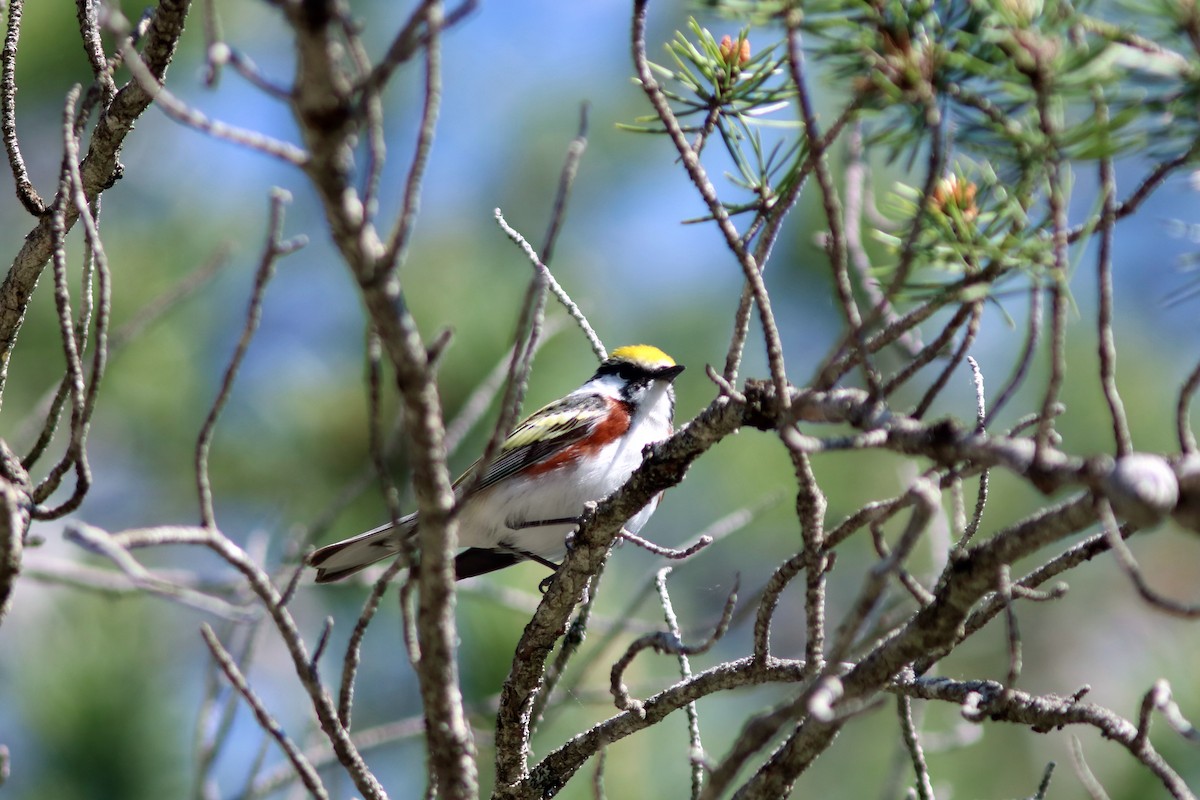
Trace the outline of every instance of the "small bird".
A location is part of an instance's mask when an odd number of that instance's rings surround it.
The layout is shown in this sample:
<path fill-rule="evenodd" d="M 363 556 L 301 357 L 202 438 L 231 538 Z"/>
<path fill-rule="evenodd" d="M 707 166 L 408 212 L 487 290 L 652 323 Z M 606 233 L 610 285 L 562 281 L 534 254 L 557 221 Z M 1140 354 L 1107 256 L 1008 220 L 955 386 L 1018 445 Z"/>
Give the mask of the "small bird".
<path fill-rule="evenodd" d="M 616 348 L 584 385 L 531 415 L 510 432 L 484 474 L 477 478 L 478 461 L 454 483 L 459 543 L 468 548 L 455 558 L 456 579 L 464 579 L 532 559 L 554 570 L 566 552 L 566 536 L 574 529 L 586 502 L 602 500 L 622 486 L 641 463 L 643 447 L 670 437 L 675 401 L 672 381 L 685 369 L 660 349 L 645 344 Z M 403 542 L 414 535 L 420 520 L 415 512 L 397 521 L 318 549 L 309 556 L 308 563 L 317 569 L 318 584 L 340 580 L 399 551 Z M 647 521 L 659 502 L 658 496 L 624 525 L 635 534 Z"/>

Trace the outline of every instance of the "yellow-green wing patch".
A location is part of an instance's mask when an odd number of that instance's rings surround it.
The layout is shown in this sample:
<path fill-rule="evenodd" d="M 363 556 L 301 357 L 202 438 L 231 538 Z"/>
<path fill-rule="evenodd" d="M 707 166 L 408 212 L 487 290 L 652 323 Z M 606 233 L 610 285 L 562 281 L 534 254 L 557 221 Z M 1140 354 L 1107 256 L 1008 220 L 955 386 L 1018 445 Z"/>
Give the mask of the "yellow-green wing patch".
<path fill-rule="evenodd" d="M 502 444 L 500 452 L 473 490 L 480 491 L 525 469 L 552 457 L 562 449 L 586 437 L 603 418 L 608 410 L 608 400 L 595 395 L 563 398 L 540 409 L 518 425 Z M 475 464 L 455 484 L 462 484 L 476 470 Z"/>

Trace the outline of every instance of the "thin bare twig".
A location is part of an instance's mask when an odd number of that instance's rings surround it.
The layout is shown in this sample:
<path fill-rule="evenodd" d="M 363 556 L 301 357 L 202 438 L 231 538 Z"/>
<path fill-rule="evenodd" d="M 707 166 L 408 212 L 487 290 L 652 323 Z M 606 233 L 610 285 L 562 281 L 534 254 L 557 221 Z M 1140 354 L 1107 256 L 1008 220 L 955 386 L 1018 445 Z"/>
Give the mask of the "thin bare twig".
<path fill-rule="evenodd" d="M 934 600 L 890 634 L 877 640 L 868 653 L 845 670 L 832 658 L 837 648 L 831 649 L 830 668 L 813 686 L 782 707 L 756 730 L 762 733 L 744 747 L 740 744 L 712 773 L 705 797 L 719 797 L 747 757 L 763 747 L 781 727 L 798 721 L 787 738 L 739 791 L 745 796 L 779 796 L 787 792 L 800 774 L 831 745 L 841 728 L 858 713 L 871 708 L 881 687 L 893 684 L 912 661 L 931 650 L 941 652 L 953 642 L 969 610 L 986 591 L 999 563 L 1008 563 L 1091 524 L 1096 517 L 1087 494 L 1083 493 L 1042 511 L 974 546 L 964 557 L 956 561 L 948 579 L 939 583 Z"/>
<path fill-rule="evenodd" d="M 354 90 L 366 93 L 377 93 L 384 88 L 397 68 L 410 60 L 423 47 L 427 46 L 438 30 L 450 29 L 476 9 L 479 0 L 465 0 L 459 6 L 445 13 L 437 30 L 432 29 L 428 22 L 424 3 L 415 10 L 403 28 L 397 33 L 384 56 L 373 68 L 370 73 L 362 77 Z"/>
<path fill-rule="evenodd" d="M 779 598 L 783 591 L 801 570 L 811 570 L 824 565 L 825 562 L 811 563 L 812 555 L 806 548 L 776 568 L 768 582 L 761 592 L 757 605 L 756 620 L 754 628 L 755 658 L 761 663 L 766 663 L 770 655 L 770 634 L 773 615 L 778 605 Z M 823 627 L 817 631 L 823 634 Z"/>
<path fill-rule="evenodd" d="M 52 238 L 55 243 L 53 257 L 56 303 L 67 362 L 67 373 L 63 380 L 69 383 L 72 406 L 69 443 L 65 454 L 33 492 L 33 500 L 39 504 L 30 512 L 34 519 L 51 519 L 60 517 L 78 508 L 92 484 L 86 449 L 88 431 L 107 361 L 111 292 L 110 271 L 98 228 L 98 206 L 94 212 L 85 193 L 79 167 L 79 156 L 74 111 L 80 88 L 77 84 L 68 94 L 63 117 L 63 161 L 59 192 L 51 213 Z M 80 327 L 77 331 L 71 323 L 70 299 L 66 273 L 65 241 L 68 209 L 80 219 L 87 248 Z M 98 276 L 99 297 L 96 306 L 96 331 L 91 363 L 91 377 L 84 386 L 82 361 L 87 320 L 90 315 L 91 291 L 90 276 L 93 268 Z M 55 507 L 47 508 L 40 505 L 56 490 L 65 474 L 73 466 L 77 478 L 71 496 Z"/>
<path fill-rule="evenodd" d="M 555 197 L 550 219 L 541 249 L 541 258 L 543 265 L 551 262 L 558 236 L 565 218 L 567 205 L 578 168 L 588 144 L 588 120 L 589 104 L 585 102 L 580 107 L 579 123 L 576 135 L 568 147 Z"/>
<path fill-rule="evenodd" d="M 784 222 L 795 206 L 809 175 L 815 166 L 818 153 L 797 154 L 800 161 L 792 178 L 786 182 L 786 189 L 759 217 L 762 223 L 753 254 L 755 261 L 761 269 L 765 269 Z M 734 317 L 734 327 L 721 376 L 729 383 L 736 381 L 748 333 L 754 298 L 752 287 L 747 281 L 744 285 Z M 862 103 L 862 95 L 856 95 L 824 134 L 818 154 L 823 154 L 840 135 L 845 126 L 853 120 Z M 753 233 L 753 226 L 744 238 L 748 243 Z"/>
<path fill-rule="evenodd" d="M 244 550 L 214 528 L 169 526 L 128 530 L 113 535 L 89 526 L 75 526 L 89 538 L 101 541 L 106 553 L 116 548 L 127 550 L 142 547 L 155 547 L 168 544 L 201 546 L 207 548 L 240 573 L 269 616 L 286 648 L 296 675 L 309 698 L 322 730 L 336 753 L 338 761 L 346 771 L 363 797 L 372 800 L 386 800 L 386 793 L 367 767 L 345 727 L 341 725 L 333 700 L 322 684 L 294 619 L 283 601 L 283 597 L 270 578 Z"/>
<path fill-rule="evenodd" d="M 28 212 L 35 217 L 41 216 L 46 210 L 45 201 L 41 198 L 29 177 L 21 151 L 16 129 L 15 106 L 16 91 L 15 66 L 24 0 L 10 0 L 8 7 L 8 23 L 2 51 L 0 51 L 0 125 L 9 162 L 15 182 L 18 197 Z"/>
<path fill-rule="evenodd" d="M 924 129 L 930 133 L 925 180 L 917 207 L 904 240 L 897 264 L 885 294 L 886 297 L 895 296 L 907 282 L 917 255 L 917 243 L 934 192 L 945 171 L 947 148 L 945 122 L 937 101 L 933 87 L 924 83 L 918 90 L 924 113 Z M 883 306 L 876 306 L 869 323 L 872 327 L 882 314 Z"/>
<path fill-rule="evenodd" d="M 339 693 L 338 715 L 345 729 L 350 730 L 355 678 L 361 655 L 361 644 L 367 628 L 374 616 L 391 581 L 399 571 L 408 565 L 407 559 L 402 557 L 394 560 L 375 583 L 363 607 L 347 645 L 343 660 L 342 677 Z M 318 658 L 314 655 L 314 663 Z"/>
<path fill-rule="evenodd" d="M 978 303 L 966 303 L 961 306 L 936 338 L 919 349 L 909 357 L 903 367 L 887 380 L 881 388 L 882 397 L 888 397 L 920 370 L 940 356 L 959 329 L 978 307 Z"/>
<path fill-rule="evenodd" d="M 507 353 L 499 359 L 489 374 L 478 384 L 458 410 L 454 417 L 448 421 L 446 428 L 446 448 L 448 453 L 455 453 L 474 426 L 482 419 L 499 393 L 509 373 L 510 364 L 520 343 L 510 347 Z M 530 354 L 531 358 L 550 339 L 562 332 L 566 325 L 562 317 L 551 317 L 544 324 L 540 335 L 534 343 L 534 351 Z"/>
<path fill-rule="evenodd" d="M 603 361 L 607 356 L 607 351 L 599 337 L 588 321 L 582 311 L 561 286 L 533 249 L 524 236 L 510 226 L 504 218 L 500 209 L 495 209 L 495 216 L 497 223 L 509 238 L 521 248 L 537 272 L 545 280 L 547 288 L 559 301 L 580 327 L 590 344 L 599 361 Z"/>
<path fill-rule="evenodd" d="M 878 279 L 872 274 L 873 268 L 863 243 L 862 234 L 864 220 L 865 196 L 872 190 L 867 185 L 868 169 L 863 157 L 863 143 L 862 126 L 860 122 L 852 128 L 847 139 L 847 163 L 844 168 L 845 192 L 845 235 L 850 264 L 857 274 L 858 284 L 872 307 L 879 309 L 880 318 L 888 324 L 895 322 L 899 317 L 886 294 L 881 290 Z M 914 329 L 901 335 L 897 343 L 909 358 L 915 358 L 923 347 L 919 329 Z M 885 387 L 884 394 L 889 393 Z"/>
<path fill-rule="evenodd" d="M 204 694 L 196 717 L 194 758 L 195 772 L 193 795 L 194 800 L 206 800 L 213 795 L 214 786 L 211 772 L 222 747 L 229 741 L 239 708 L 239 695 L 231 688 L 226 692 L 221 669 L 214 658 L 205 664 Z M 243 626 L 243 644 L 235 662 L 244 671 L 250 663 L 260 626 L 256 624 Z M 239 628 L 234 623 L 223 625 L 225 636 L 234 636 Z M 265 736 L 261 744 L 270 746 Z M 289 762 L 288 769 L 295 774 Z"/>
<path fill-rule="evenodd" d="M 814 172 L 820 188 L 829 231 L 826 246 L 833 272 L 834 287 L 848 328 L 846 339 L 852 342 L 861 355 L 859 361 L 868 390 L 874 395 L 879 394 L 879 377 L 869 359 L 865 348 L 864 325 L 854 294 L 849 272 L 849 259 L 842 205 L 837 193 L 825 153 L 821 149 L 821 141 L 812 101 L 804 74 L 804 62 L 799 25 L 799 14 L 787 14 L 788 66 L 792 82 L 796 88 L 798 101 L 810 153 L 814 154 Z"/>
<path fill-rule="evenodd" d="M 727 598 L 721 617 L 713 631 L 707 639 L 694 645 L 686 645 L 675 634 L 661 632 L 646 634 L 630 644 L 624 655 L 613 664 L 610 677 L 610 691 L 614 698 L 616 707 L 621 710 L 631 710 L 636 714 L 643 704 L 629 695 L 628 687 L 622 682 L 623 674 L 639 652 L 649 648 L 659 653 L 689 656 L 701 654 L 712 648 L 726 633 L 736 604 L 739 581 L 735 579 L 734 586 Z"/>
<path fill-rule="evenodd" d="M 1200 730 L 1184 717 L 1178 705 L 1173 699 L 1171 687 L 1166 680 L 1159 678 L 1144 695 L 1138 726 L 1139 736 L 1134 745 L 1144 743 L 1149 734 L 1150 718 L 1151 713 L 1156 710 L 1161 714 L 1165 722 L 1180 736 L 1192 743 L 1200 742 Z"/>
<path fill-rule="evenodd" d="M 352 735 L 353 742 L 360 751 L 364 751 L 420 736 L 424 728 L 424 719 L 420 716 L 413 716 L 359 730 Z M 242 795 L 242 800 L 254 800 L 270 796 L 299 779 L 291 764 L 282 764 L 275 769 L 258 778 Z M 336 754 L 326 743 L 305 749 L 304 756 L 318 769 L 336 762 Z"/>
<path fill-rule="evenodd" d="M 207 262 L 145 305 L 108 337 L 107 358 L 109 362 L 148 327 L 211 280 L 231 263 L 228 246 L 221 246 Z M 39 425 L 42 429 L 30 451 L 22 460 L 27 468 L 33 465 L 44 453 L 53 438 L 61 406 L 65 400 L 69 382 L 64 380 L 46 390 L 13 438 L 17 441 L 30 439 Z"/>
<path fill-rule="evenodd" d="M 852 328 L 844 334 L 841 341 L 832 349 L 819 369 L 813 383 L 820 388 L 831 387 L 847 367 L 859 362 L 866 364 L 867 354 L 874 349 L 863 347 L 862 331 L 872 329 L 882 320 L 888 321 L 885 331 L 893 330 L 892 341 L 897 341 L 912 325 L 903 325 L 904 318 L 891 319 L 888 314 L 890 298 L 898 294 L 908 280 L 916 254 L 916 242 L 923 225 L 927 207 L 945 166 L 945 136 L 942 116 L 929 87 L 922 87 L 926 129 L 932 132 L 925 181 L 920 199 L 903 243 L 899 258 L 887 288 L 858 328 Z M 858 349 L 845 352 L 852 342 Z"/>
<path fill-rule="evenodd" d="M 208 472 L 208 455 L 217 421 L 231 392 L 234 380 L 258 326 L 266 287 L 272 276 L 278 259 L 304 246 L 308 242 L 305 236 L 299 236 L 289 240 L 281 240 L 285 206 L 290 200 L 290 194 L 281 189 L 274 189 L 270 195 L 270 209 L 267 238 L 256 274 L 244 325 L 238 343 L 223 375 L 219 391 L 205 419 L 198 437 L 194 455 L 194 463 L 202 526 L 215 529 L 216 524 Z"/>
<path fill-rule="evenodd" d="M 1112 328 L 1113 314 L 1112 257 L 1113 238 L 1116 221 L 1116 184 L 1115 171 L 1112 157 L 1107 155 L 1100 159 L 1099 178 L 1103 197 L 1099 231 L 1100 242 L 1097 254 L 1097 273 L 1099 301 L 1097 319 L 1100 380 L 1111 417 L 1117 458 L 1128 455 L 1133 449 L 1129 425 L 1116 383 L 1116 347 Z M 1097 122 L 1103 130 L 1109 125 L 1109 111 L 1101 88 L 1097 87 L 1092 91 L 1095 98 Z"/>
<path fill-rule="evenodd" d="M 1077 777 L 1087 793 L 1092 800 L 1110 800 L 1108 794 L 1090 769 L 1085 759 L 1079 738 L 1073 735 L 1069 738 L 1070 744 L 1071 762 Z"/>
<path fill-rule="evenodd" d="M 604 771 L 606 764 L 606 759 L 607 749 L 602 747 L 598 752 L 595 760 L 596 762 L 593 774 L 592 783 L 593 800 L 604 800 L 606 797 L 604 783 Z"/>
<path fill-rule="evenodd" d="M 1186 619 L 1200 619 L 1200 605 L 1190 605 L 1165 597 L 1152 588 L 1146 580 L 1134 556 L 1121 535 L 1120 528 L 1109 502 L 1106 498 L 1101 497 L 1096 499 L 1097 512 L 1106 534 L 1108 543 L 1121 570 L 1127 575 L 1142 598 L 1154 608 L 1170 615 Z"/>
<path fill-rule="evenodd" d="M 1041 404 L 1041 415 L 1035 435 L 1035 462 L 1040 462 L 1041 453 L 1048 447 L 1055 422 L 1050 410 L 1057 404 L 1066 373 L 1066 331 L 1068 304 L 1067 287 L 1068 252 L 1067 207 L 1064 167 L 1057 140 L 1058 131 L 1050 104 L 1048 78 L 1039 74 L 1039 79 L 1035 81 L 1039 127 L 1050 151 L 1047 155 L 1048 202 L 1052 227 L 1053 265 L 1050 274 L 1051 313 L 1050 352 L 1050 375 Z"/>
<path fill-rule="evenodd" d="M 924 699 L 959 703 L 979 720 L 1002 720 L 1042 730 L 1050 730 L 1070 725 L 1083 725 L 1095 729 L 1105 738 L 1121 746 L 1156 778 L 1164 790 L 1177 800 L 1195 800 L 1195 796 L 1183 779 L 1146 740 L 1138 741 L 1138 727 L 1109 709 L 1089 702 L 1082 702 L 1078 696 L 1036 695 L 1009 689 L 994 681 L 957 681 L 939 677 L 919 678 L 903 677 L 892 685 L 892 690 Z"/>
<path fill-rule="evenodd" d="M 801 537 L 808 567 L 805 571 L 806 661 L 808 668 L 815 674 L 825 668 L 826 616 L 826 590 L 827 574 L 833 563 L 833 558 L 826 549 L 825 522 L 828 501 L 816 478 L 810 457 L 789 443 L 787 434 L 793 429 L 785 429 L 784 434 L 797 483 L 795 510 L 801 526 Z M 764 631 L 760 650 L 756 645 L 756 654 L 764 657 L 768 654 L 766 635 Z M 765 623 L 769 627 L 769 617 Z"/>
<path fill-rule="evenodd" d="M 428 34 L 425 46 L 425 69 L 422 106 L 417 138 L 405 182 L 401 208 L 389 239 L 385 253 L 379 263 L 374 279 L 378 280 L 390 275 L 405 259 L 419 207 L 420 191 L 437 127 L 441 101 L 441 35 L 444 9 L 440 0 L 426 0 L 414 15 L 420 15 Z"/>
<path fill-rule="evenodd" d="M 985 272 L 967 276 L 955 284 L 950 284 L 923 303 L 885 325 L 882 329 L 868 338 L 864 345 L 866 353 L 873 354 L 895 343 L 907 332 L 913 330 L 946 305 L 956 302 L 965 288 L 986 283 Z M 831 385 L 852 369 L 860 361 L 862 354 L 853 348 L 848 351 L 842 341 L 827 355 L 825 363 L 818 367 L 811 384 L 817 387 L 826 383 Z"/>
<path fill-rule="evenodd" d="M 898 572 L 939 508 L 941 499 L 937 486 L 926 478 L 917 478 L 908 491 L 913 495 L 914 507 L 908 523 L 891 552 L 885 558 L 870 569 L 852 606 L 839 625 L 835 639 L 829 654 L 829 660 L 836 663 L 842 661 L 850 651 L 864 622 L 880 600 L 890 577 Z M 924 605 L 928 607 L 934 601 L 931 596 Z"/>
<path fill-rule="evenodd" d="M 219 81 L 220 71 L 227 59 L 224 53 L 219 52 L 219 48 L 223 46 L 227 54 L 229 48 L 224 43 L 220 20 L 215 7 L 215 0 L 202 0 L 203 14 L 203 29 L 205 44 L 205 65 L 204 84 L 210 88 L 215 88 Z"/>
<path fill-rule="evenodd" d="M 104 532 L 86 525 L 72 524 L 65 529 L 64 538 L 85 549 L 109 559 L 128 579 L 137 588 L 189 607 L 227 619 L 245 622 L 255 619 L 258 615 L 254 610 L 233 605 L 224 600 L 189 587 L 177 584 L 153 574 L 137 561 L 124 546 L 115 541 Z"/>
<path fill-rule="evenodd" d="M 63 127 L 65 146 L 57 201 L 50 210 L 52 239 L 54 243 L 52 257 L 55 302 L 65 362 L 65 382 L 71 402 L 71 442 L 65 454 L 35 490 L 34 497 L 46 498 L 57 488 L 62 478 L 72 465 L 77 466 L 79 483 L 88 480 L 85 454 L 79 451 L 78 435 L 85 411 L 85 384 L 81 354 L 72 319 L 70 292 L 67 275 L 65 209 L 70 183 L 70 171 L 69 162 L 73 162 L 69 150 L 74 141 L 74 106 L 81 88 L 76 84 L 68 94 L 64 114 Z"/>
<path fill-rule="evenodd" d="M 934 794 L 928 766 L 913 717 L 912 708 L 912 702 L 910 698 L 901 696 L 897 698 L 897 710 L 901 725 L 901 729 L 906 751 L 909 755 L 915 773 L 916 781 L 915 785 L 917 796 L 921 800 L 934 800 Z"/>
<path fill-rule="evenodd" d="M 256 694 L 251 688 L 232 657 L 207 624 L 202 624 L 201 633 L 208 648 L 231 684 L 247 702 L 263 730 L 275 740 L 290 761 L 309 793 L 319 800 L 328 800 L 329 796 L 314 768 L 276 720 L 272 717 Z"/>
<path fill-rule="evenodd" d="M 305 170 L 319 196 L 336 247 L 355 280 L 373 327 L 377 330 L 392 366 L 403 409 L 415 495 L 421 522 L 416 534 L 421 566 L 402 586 L 401 598 L 416 597 L 414 629 L 421 655 L 415 669 L 426 719 L 430 757 L 426 764 L 430 781 L 447 800 L 461 800 L 478 795 L 475 740 L 466 718 L 458 675 L 453 556 L 457 541 L 457 522 L 453 515 L 454 491 L 446 465 L 443 413 L 436 383 L 438 340 L 428 345 L 413 318 L 390 257 L 398 255 L 382 240 L 355 187 L 346 157 L 357 143 L 359 131 L 355 91 L 344 62 L 337 21 L 332 14 L 313 13 L 313 5 L 289 4 L 280 7 L 295 33 L 296 49 L 293 112 L 312 158 Z M 430 0 L 419 8 L 429 22 L 423 91 L 436 94 L 440 86 L 442 3 Z M 353 773 L 359 792 L 382 792 L 370 772 L 358 773 Z M 415 163 L 408 173 L 415 194 L 421 165 Z M 435 118 L 428 113 L 421 124 L 430 124 Z M 425 97 L 427 108 L 434 99 Z"/>
<path fill-rule="evenodd" d="M 1193 162 L 1200 151 L 1200 141 L 1194 141 L 1187 150 L 1157 164 L 1128 197 L 1116 205 L 1113 213 L 1114 221 L 1119 221 L 1135 213 L 1140 207 L 1166 180 L 1172 173 Z M 1091 228 L 1094 221 L 1088 221 L 1070 230 L 1067 237 L 1069 243 L 1074 243 L 1084 236 Z"/>
<path fill-rule="evenodd" d="M 1003 603 L 1005 615 L 1005 623 L 1009 659 L 1009 663 L 1005 686 L 1011 689 L 1015 686 L 1023 668 L 1022 643 L 1014 601 L 1016 594 L 1012 585 L 1009 565 L 1005 564 L 998 569 L 996 595 Z"/>
<path fill-rule="evenodd" d="M 131 43 L 125 43 L 121 52 L 125 65 L 136 82 L 171 119 L 215 138 L 225 140 L 270 156 L 297 167 L 307 167 L 311 157 L 305 150 L 293 144 L 270 137 L 257 131 L 242 128 L 212 119 L 178 98 L 158 81 Z M 115 12 L 109 15 L 110 28 L 118 35 L 124 35 L 129 29 L 128 21 Z"/>
<path fill-rule="evenodd" d="M 1055 761 L 1048 762 L 1042 778 L 1031 800 L 1045 800 L 1056 765 Z"/>
<path fill-rule="evenodd" d="M 973 385 L 976 396 L 976 432 L 981 433 L 985 430 L 986 416 L 986 404 L 983 375 L 977 360 L 970 356 L 965 356 L 972 372 Z"/>
<path fill-rule="evenodd" d="M 978 531 L 981 523 L 989 492 L 990 470 L 984 469 L 980 474 L 975 508 L 970 521 L 962 531 L 961 536 L 955 546 L 955 551 L 960 551 L 965 548 Z M 983 374 L 976 360 L 968 355 L 967 360 L 971 367 L 977 403 L 976 432 L 981 434 L 986 430 L 987 414 Z"/>
<path fill-rule="evenodd" d="M 542 264 L 524 238 L 509 226 L 497 208 L 495 217 L 501 226 L 518 244 L 525 242 L 523 248 L 535 265 L 534 274 L 527 289 L 513 338 L 513 345 L 498 416 L 488 441 L 467 482 L 458 492 L 459 497 L 469 496 L 487 472 L 506 438 L 516 425 L 527 388 L 533 355 L 536 350 L 544 316 L 547 292 L 548 269 L 538 267 Z"/>
<path fill-rule="evenodd" d="M 58 429 L 62 412 L 70 386 L 70 378 L 69 373 L 58 380 L 57 387 L 52 387 L 44 394 L 42 399 L 28 416 L 22 428 L 13 439 L 18 440 L 25 439 L 32 435 L 33 426 L 40 420 L 40 432 L 27 453 L 22 459 L 22 465 L 27 470 L 32 469 L 47 451 Z"/>
<path fill-rule="evenodd" d="M 776 659 L 764 666 L 751 668 L 752 661 L 749 657 L 724 663 L 694 675 L 692 679 L 678 682 L 644 701 L 641 708 L 643 715 L 634 709 L 617 714 L 574 737 L 550 753 L 530 771 L 529 775 L 501 797 L 541 797 L 559 787 L 591 757 L 606 745 L 648 728 L 693 700 L 730 688 L 800 680 L 803 662 Z"/>
<path fill-rule="evenodd" d="M 43 214 L 33 229 L 27 234 L 0 287 L 0 400 L 7 375 L 11 357 L 35 287 L 52 255 L 54 244 L 51 215 Z M 105 112 L 105 124 L 93 128 L 87 155 L 79 165 L 85 195 L 95 199 L 116 180 L 117 156 L 132 126 L 152 101 L 134 81 L 121 88 Z M 189 6 L 187 0 L 159 0 L 153 16 L 146 24 L 143 51 L 145 61 L 154 75 L 164 76 L 176 50 Z M 69 230 L 76 220 L 75 203 L 69 203 L 62 221 Z"/>
<path fill-rule="evenodd" d="M 621 530 L 620 538 L 652 553 L 671 560 L 686 560 L 714 542 L 711 536 L 701 536 L 692 544 L 684 548 L 679 549 L 664 547 L 626 530 Z"/>
<path fill-rule="evenodd" d="M 638 582 L 638 588 L 629 594 L 629 599 L 615 619 L 624 623 L 610 625 L 595 645 L 594 652 L 600 654 L 607 652 L 621 634 L 637 629 L 632 623 L 639 608 L 654 590 L 658 570 L 651 570 L 647 576 Z M 762 498 L 752 506 L 737 510 L 711 523 L 696 537 L 695 542 L 710 540 L 715 543 L 743 529 L 754 520 L 763 509 L 778 502 L 779 496 L 773 493 Z M 591 667 L 600 663 L 599 655 L 583 664 L 563 690 L 570 696 L 576 696 Z M 590 612 L 590 605 L 597 596 L 596 587 L 599 580 L 594 577 L 588 593 L 588 602 L 579 613 Z M 553 685 L 552 678 L 557 679 L 556 670 L 560 672 L 561 651 L 560 656 L 548 670 L 545 682 L 548 687 Z M 572 642 L 577 635 L 576 626 L 572 626 L 564 638 L 564 643 Z M 546 692 L 539 693 L 536 718 L 541 715 L 540 709 L 546 705 L 542 700 Z M 731 624 L 737 624 L 737 613 Z"/>
<path fill-rule="evenodd" d="M 94 0 L 76 0 L 77 20 L 86 55 L 92 70 L 94 82 L 100 93 L 99 102 L 104 106 L 108 105 L 117 91 L 103 46 L 100 33 L 98 18 L 99 3 Z"/>
<path fill-rule="evenodd" d="M 925 393 L 912 413 L 913 417 L 919 419 L 923 417 L 937 396 L 947 384 L 952 374 L 973 344 L 979 329 L 982 316 L 982 306 L 980 302 L 969 304 L 970 315 L 963 338 L 958 348 L 953 354 L 944 368 Z"/>
<path fill-rule="evenodd" d="M 698 711 L 694 701 L 686 706 L 689 736 L 689 759 L 691 770 L 691 800 L 698 800 L 703 787 L 704 773 L 704 750 L 700 732 Z M 655 582 L 669 633 L 678 641 L 682 641 L 682 632 L 667 589 L 666 580 L 671 571 L 671 567 L 663 567 L 656 575 Z M 687 652 L 677 652 L 681 680 L 688 680 L 693 676 Z"/>
<path fill-rule="evenodd" d="M 999 412 L 1017 393 L 1023 384 L 1039 344 L 1042 326 L 1042 319 L 1043 304 L 1041 287 L 1035 278 L 1034 284 L 1030 287 L 1029 318 L 1026 335 L 1017 366 L 994 402 L 988 416 L 988 422 L 998 418 Z M 1045 409 L 1037 419 L 1042 420 Z"/>
<path fill-rule="evenodd" d="M 772 380 L 775 385 L 778 401 L 786 407 L 787 381 L 782 344 L 768 294 L 761 273 L 760 265 L 746 248 L 724 205 L 720 200 L 703 166 L 677 121 L 668 101 L 654 77 L 646 55 L 646 21 L 648 0 L 635 0 L 633 13 L 632 36 L 633 59 L 638 81 L 667 132 L 691 181 L 701 196 L 724 237 L 728 248 L 737 258 L 758 309 L 766 345 L 766 353 Z"/>
<path fill-rule="evenodd" d="M 896 570 L 896 576 L 900 583 L 920 606 L 925 606 L 933 601 L 933 594 L 927 589 L 906 569 L 899 566 Z M 883 559 L 889 559 L 893 552 L 885 540 L 881 522 L 872 522 L 869 527 L 872 535 L 872 539 L 877 555 Z"/>
<path fill-rule="evenodd" d="M 222 41 L 216 41 L 208 51 L 208 63 L 214 67 L 226 62 L 233 67 L 236 73 L 248 83 L 269 97 L 282 102 L 289 102 L 293 94 L 290 89 L 277 84 L 264 75 L 254 61 L 244 53 Z"/>

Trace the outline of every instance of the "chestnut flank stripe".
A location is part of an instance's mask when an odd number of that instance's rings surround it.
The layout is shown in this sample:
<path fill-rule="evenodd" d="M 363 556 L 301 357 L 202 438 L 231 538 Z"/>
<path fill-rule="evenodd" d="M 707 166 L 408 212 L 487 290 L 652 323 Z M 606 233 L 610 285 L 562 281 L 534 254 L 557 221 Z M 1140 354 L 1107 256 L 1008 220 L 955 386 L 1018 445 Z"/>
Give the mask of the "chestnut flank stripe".
<path fill-rule="evenodd" d="M 585 438 L 564 448 L 552 456 L 530 466 L 523 473 L 527 475 L 539 475 L 560 468 L 583 456 L 593 454 L 617 439 L 628 431 L 631 419 L 631 414 L 627 404 L 611 398 L 606 398 L 610 410 Z"/>

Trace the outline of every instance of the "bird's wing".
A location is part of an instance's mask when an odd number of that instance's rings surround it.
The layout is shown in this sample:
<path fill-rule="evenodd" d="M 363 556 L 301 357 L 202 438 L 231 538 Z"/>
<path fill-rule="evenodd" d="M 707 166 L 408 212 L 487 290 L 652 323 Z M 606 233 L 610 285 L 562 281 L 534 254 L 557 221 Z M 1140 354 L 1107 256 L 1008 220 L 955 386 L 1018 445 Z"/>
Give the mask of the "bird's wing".
<path fill-rule="evenodd" d="M 503 442 L 497 456 L 488 467 L 486 472 L 473 487 L 473 492 L 478 492 L 522 471 L 549 460 L 569 446 L 587 437 L 608 414 L 610 399 L 593 395 L 561 399 L 542 408 L 520 423 Z M 479 465 L 476 461 L 455 483 L 455 487 L 468 483 Z"/>

